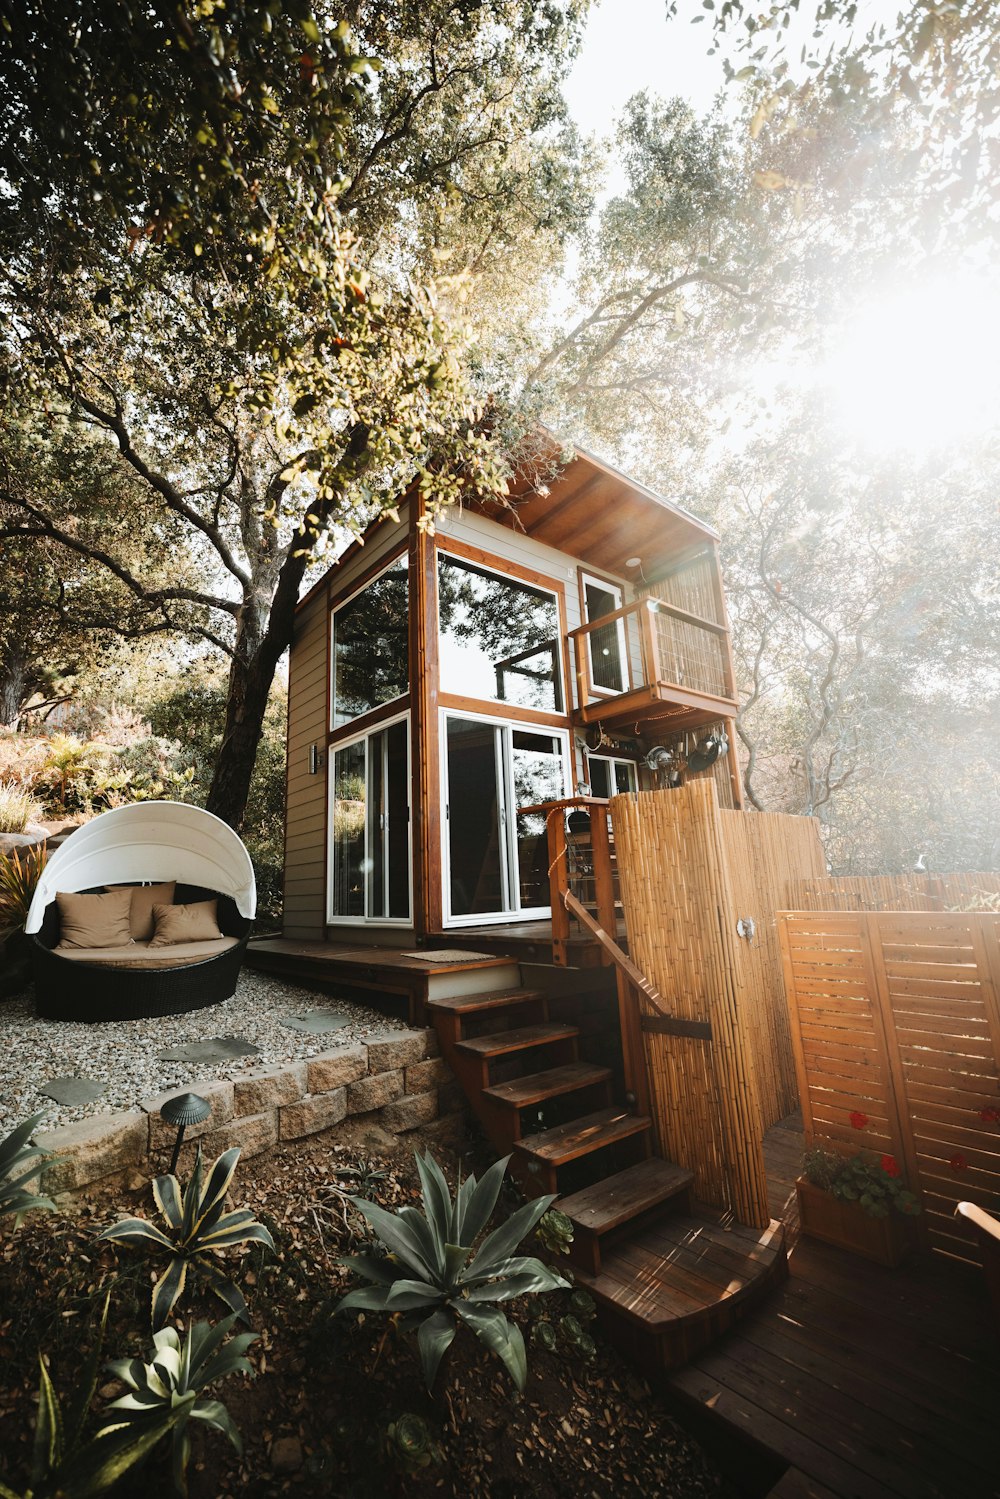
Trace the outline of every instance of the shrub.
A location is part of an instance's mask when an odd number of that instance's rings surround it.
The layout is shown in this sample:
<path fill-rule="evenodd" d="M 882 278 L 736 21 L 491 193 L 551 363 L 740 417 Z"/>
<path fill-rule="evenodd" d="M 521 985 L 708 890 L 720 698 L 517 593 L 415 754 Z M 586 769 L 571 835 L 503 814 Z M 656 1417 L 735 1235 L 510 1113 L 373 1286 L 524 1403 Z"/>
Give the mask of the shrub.
<path fill-rule="evenodd" d="M 170 1256 L 167 1268 L 157 1281 L 152 1292 L 151 1317 L 154 1332 L 162 1328 L 185 1287 L 189 1267 L 194 1270 L 237 1317 L 249 1321 L 245 1300 L 236 1285 L 223 1274 L 215 1260 L 215 1250 L 251 1241 L 261 1242 L 273 1250 L 275 1245 L 269 1232 L 246 1208 L 224 1214 L 225 1200 L 241 1151 L 234 1147 L 216 1158 L 204 1182 L 202 1153 L 199 1145 L 191 1180 L 185 1189 L 171 1173 L 155 1178 L 152 1184 L 154 1198 L 167 1227 L 167 1233 L 143 1219 L 125 1219 L 101 1231 L 98 1238 L 139 1247 L 151 1245 Z"/>
<path fill-rule="evenodd" d="M 35 889 L 48 858 L 47 846 L 43 844 L 22 850 L 12 850 L 0 856 L 0 924 L 22 927 L 26 920 Z"/>
<path fill-rule="evenodd" d="M 440 1167 L 430 1153 L 415 1158 L 421 1182 L 424 1213 L 406 1206 L 393 1213 L 359 1196 L 351 1199 L 389 1252 L 388 1259 L 368 1254 L 343 1258 L 343 1263 L 374 1283 L 349 1293 L 339 1302 L 338 1313 L 351 1309 L 401 1315 L 401 1327 L 418 1327 L 417 1341 L 426 1383 L 431 1389 L 441 1360 L 463 1322 L 503 1362 L 519 1391 L 525 1387 L 527 1364 L 523 1335 L 495 1304 L 530 1294 L 568 1288 L 568 1282 L 534 1257 L 518 1257 L 513 1253 L 550 1207 L 554 1197 L 547 1195 L 520 1207 L 473 1251 L 496 1206 L 509 1156 L 490 1167 L 478 1183 L 472 1175 L 459 1185 L 454 1201 Z"/>
<path fill-rule="evenodd" d="M 26 788 L 12 781 L 0 781 L 0 834 L 22 834 L 31 822 L 35 822 L 42 815 L 42 807 Z"/>

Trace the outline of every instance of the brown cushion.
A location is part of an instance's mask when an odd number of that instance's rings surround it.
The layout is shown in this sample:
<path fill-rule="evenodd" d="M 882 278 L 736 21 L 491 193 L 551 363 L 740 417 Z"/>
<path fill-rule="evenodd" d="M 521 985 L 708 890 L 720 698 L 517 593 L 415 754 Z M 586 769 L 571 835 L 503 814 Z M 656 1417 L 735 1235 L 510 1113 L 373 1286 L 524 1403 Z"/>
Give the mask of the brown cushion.
<path fill-rule="evenodd" d="M 143 886 L 128 886 L 110 885 L 106 887 L 109 892 L 128 889 L 131 897 L 130 916 L 131 937 L 136 941 L 149 941 L 154 935 L 153 905 L 156 903 L 173 904 L 175 892 L 175 881 L 165 883 Z"/>
<path fill-rule="evenodd" d="M 57 892 L 56 898 L 60 919 L 60 948 L 110 948 L 128 945 L 132 939 L 129 916 L 131 904 L 131 890 L 119 890 L 102 894 L 90 895 Z"/>
<path fill-rule="evenodd" d="M 222 934 L 217 921 L 217 899 L 185 905 L 153 904 L 155 931 L 150 943 L 151 948 L 177 944 L 211 940 L 220 938 Z"/>
<path fill-rule="evenodd" d="M 222 937 L 213 941 L 183 943 L 153 949 L 149 943 L 138 942 L 126 947 L 110 949 L 67 949 L 60 953 L 62 957 L 98 966 L 120 969 L 158 969 L 188 966 L 217 956 L 236 946 L 238 938 Z"/>

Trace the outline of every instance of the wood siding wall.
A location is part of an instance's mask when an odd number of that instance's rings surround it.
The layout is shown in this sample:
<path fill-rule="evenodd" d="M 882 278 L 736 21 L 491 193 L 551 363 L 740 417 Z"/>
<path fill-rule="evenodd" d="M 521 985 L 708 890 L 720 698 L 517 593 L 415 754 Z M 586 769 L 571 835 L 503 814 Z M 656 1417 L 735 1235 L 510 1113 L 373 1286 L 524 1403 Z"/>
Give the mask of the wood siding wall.
<path fill-rule="evenodd" d="M 326 590 L 320 590 L 297 617 L 289 668 L 287 791 L 285 841 L 284 934 L 291 938 L 322 940 L 325 925 L 326 797 L 327 685 L 328 663 L 328 611 Z M 309 748 L 315 743 L 323 761 L 316 774 L 309 773 Z"/>

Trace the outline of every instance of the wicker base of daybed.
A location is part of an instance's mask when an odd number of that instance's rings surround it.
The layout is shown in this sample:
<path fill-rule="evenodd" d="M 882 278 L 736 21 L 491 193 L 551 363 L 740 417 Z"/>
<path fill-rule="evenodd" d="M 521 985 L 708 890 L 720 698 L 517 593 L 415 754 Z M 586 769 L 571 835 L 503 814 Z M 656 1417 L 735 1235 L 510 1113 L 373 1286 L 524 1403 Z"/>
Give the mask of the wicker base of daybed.
<path fill-rule="evenodd" d="M 251 923 L 239 914 L 230 898 L 218 895 L 218 919 L 224 934 L 238 939 L 235 945 L 214 957 L 182 967 L 126 969 L 68 959 L 55 950 L 59 935 L 55 905 L 48 909 L 40 932 L 28 938 L 35 984 L 35 1005 L 38 1016 L 53 1020 L 91 1023 L 167 1016 L 205 1008 L 233 996 L 244 959 Z M 217 893 L 197 887 L 178 886 L 178 902 L 211 898 Z"/>
<path fill-rule="evenodd" d="M 36 1012 L 42 1017 L 53 1020 L 83 1022 L 116 1021 L 178 1014 L 211 1006 L 231 997 L 235 991 L 244 958 L 247 938 L 241 940 L 233 947 L 213 958 L 182 968 L 146 969 L 119 969 L 67 960 L 32 938 Z"/>

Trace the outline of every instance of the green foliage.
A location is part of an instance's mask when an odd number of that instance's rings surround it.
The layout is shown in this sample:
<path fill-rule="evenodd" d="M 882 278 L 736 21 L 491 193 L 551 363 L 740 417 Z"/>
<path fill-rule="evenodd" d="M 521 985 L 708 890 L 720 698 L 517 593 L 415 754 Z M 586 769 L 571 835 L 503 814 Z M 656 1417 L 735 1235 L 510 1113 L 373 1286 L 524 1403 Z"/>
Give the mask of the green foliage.
<path fill-rule="evenodd" d="M 47 845 L 43 843 L 21 850 L 11 850 L 0 855 L 0 922 L 20 927 L 24 925 L 37 884 L 48 858 Z"/>
<path fill-rule="evenodd" d="M 406 1206 L 394 1213 L 357 1196 L 352 1199 L 388 1252 L 387 1259 L 364 1253 L 341 1261 L 373 1284 L 346 1294 L 337 1311 L 357 1310 L 401 1314 L 401 1326 L 418 1328 L 418 1345 L 426 1384 L 431 1389 L 441 1360 L 463 1322 L 502 1361 L 519 1391 L 526 1385 L 527 1363 L 522 1333 L 501 1311 L 499 1305 L 521 1296 L 567 1288 L 568 1283 L 535 1258 L 517 1256 L 514 1252 L 551 1205 L 551 1195 L 526 1203 L 474 1248 L 495 1210 L 509 1157 L 493 1164 L 478 1183 L 474 1175 L 459 1184 L 453 1200 L 442 1171 L 430 1153 L 415 1157 L 422 1188 L 424 1212 Z"/>
<path fill-rule="evenodd" d="M 13 782 L 0 781 L 0 833 L 11 834 L 22 834 L 30 823 L 34 822 L 41 814 L 42 808 L 33 796 L 23 787 Z"/>
<path fill-rule="evenodd" d="M 113 1489 L 125 1474 L 143 1460 L 164 1437 L 178 1418 L 178 1412 L 163 1409 L 139 1431 L 106 1425 L 86 1442 L 82 1433 L 95 1390 L 108 1311 L 108 1298 L 105 1299 L 98 1340 L 82 1367 L 77 1392 L 65 1411 L 61 1408 L 46 1367 L 41 1357 L 38 1408 L 29 1488 L 19 1494 L 0 1479 L 0 1499 L 92 1499 Z"/>
<path fill-rule="evenodd" d="M 405 1413 L 387 1427 L 383 1444 L 385 1453 L 392 1465 L 401 1473 L 412 1476 L 421 1470 L 442 1461 L 443 1455 L 441 1448 L 435 1441 L 428 1423 L 419 1414 Z"/>
<path fill-rule="evenodd" d="M 191 1452 L 190 1420 L 196 1420 L 223 1434 L 238 1453 L 242 1455 L 242 1439 L 225 1406 L 219 1400 L 199 1398 L 209 1386 L 236 1372 L 255 1373 L 244 1354 L 259 1335 L 250 1331 L 224 1342 L 237 1319 L 234 1314 L 215 1326 L 199 1320 L 182 1339 L 174 1328 L 164 1328 L 155 1334 L 148 1364 L 139 1359 L 110 1361 L 108 1371 L 127 1385 L 130 1392 L 111 1403 L 109 1411 L 120 1412 L 119 1424 L 106 1429 L 111 1432 L 129 1433 L 134 1441 L 153 1428 L 162 1431 L 169 1421 L 174 1488 L 179 1495 L 187 1495 L 187 1469 Z"/>
<path fill-rule="evenodd" d="M 166 1226 L 166 1231 L 142 1219 L 127 1218 L 101 1231 L 98 1238 L 137 1247 L 152 1247 L 168 1256 L 168 1266 L 156 1283 L 152 1292 L 151 1319 L 154 1332 L 162 1328 L 185 1288 L 189 1268 L 193 1270 L 238 1317 L 249 1321 L 245 1300 L 236 1285 L 217 1267 L 215 1251 L 255 1240 L 273 1250 L 275 1245 L 268 1230 L 254 1219 L 249 1208 L 224 1213 L 225 1200 L 241 1151 L 235 1147 L 220 1155 L 204 1176 L 202 1154 L 199 1144 L 191 1179 L 184 1189 L 171 1173 L 153 1179 L 152 1191 Z"/>
<path fill-rule="evenodd" d="M 574 1238 L 574 1227 L 571 1219 L 559 1210 L 551 1207 L 542 1217 L 536 1230 L 536 1237 L 547 1253 L 568 1255 Z"/>
<path fill-rule="evenodd" d="M 856 1202 L 872 1217 L 885 1218 L 892 1209 L 910 1217 L 919 1213 L 920 1205 L 917 1196 L 907 1188 L 892 1157 L 883 1157 L 881 1163 L 865 1153 L 844 1156 L 817 1148 L 805 1153 L 803 1159 L 803 1173 L 807 1181 L 844 1202 Z M 890 1169 L 886 1170 L 886 1163 L 891 1163 Z"/>
<path fill-rule="evenodd" d="M 28 1192 L 25 1185 L 57 1160 L 54 1156 L 31 1142 L 33 1134 L 45 1117 L 43 1112 L 39 1112 L 17 1126 L 0 1143 L 0 1216 L 12 1213 L 16 1215 L 15 1224 L 28 1211 L 40 1209 L 55 1211 L 55 1205 L 50 1198 Z"/>

